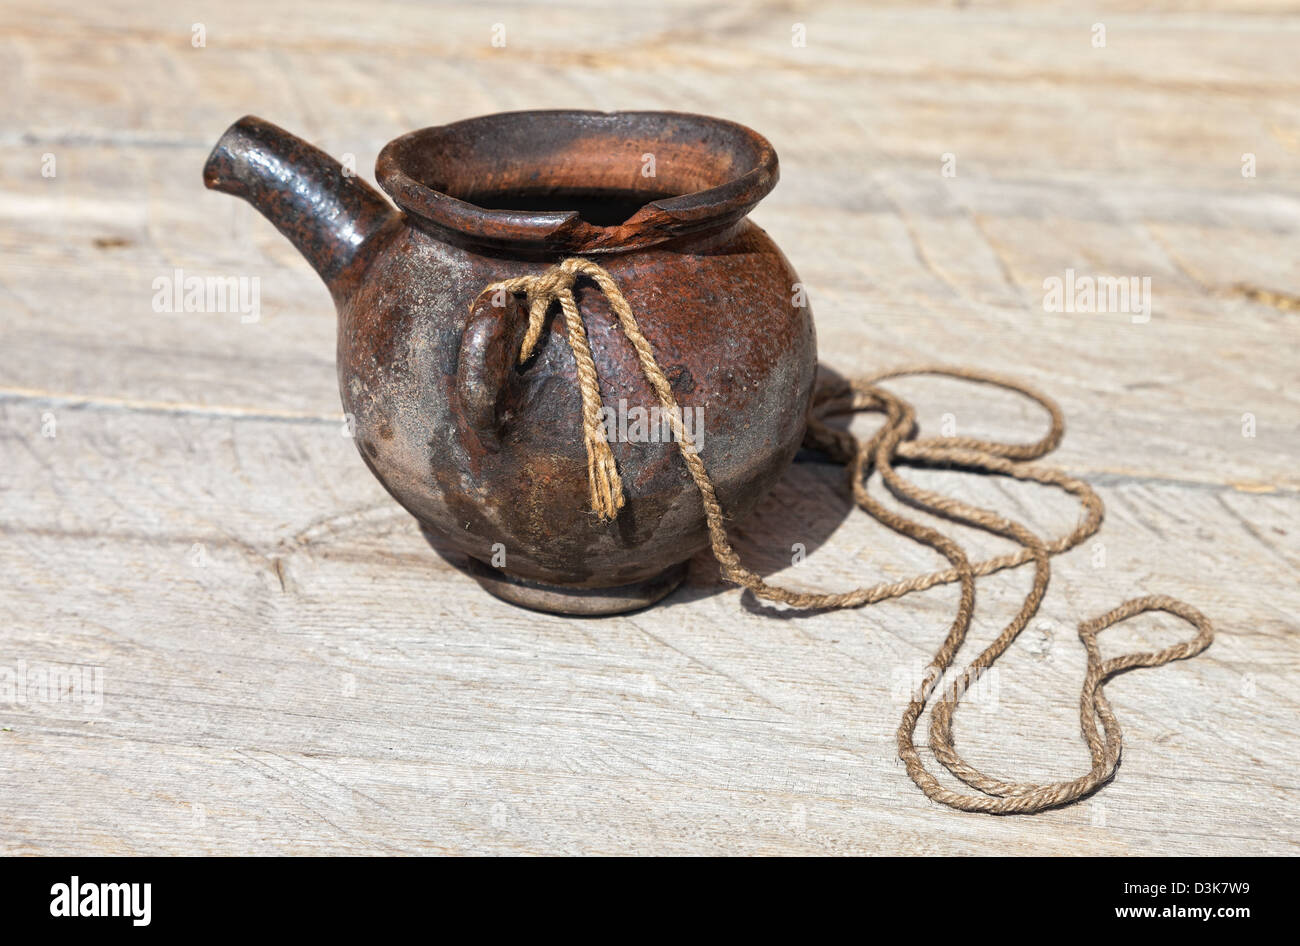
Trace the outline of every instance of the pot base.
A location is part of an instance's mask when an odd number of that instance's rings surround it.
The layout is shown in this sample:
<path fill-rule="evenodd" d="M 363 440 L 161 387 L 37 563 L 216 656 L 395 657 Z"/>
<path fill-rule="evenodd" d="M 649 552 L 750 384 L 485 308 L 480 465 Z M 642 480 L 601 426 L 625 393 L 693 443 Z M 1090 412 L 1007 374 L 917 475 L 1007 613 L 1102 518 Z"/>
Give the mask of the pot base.
<path fill-rule="evenodd" d="M 641 609 L 657 602 L 677 588 L 685 578 L 689 562 L 682 562 L 651 578 L 638 582 L 606 588 L 578 588 L 548 585 L 511 576 L 470 557 L 467 570 L 483 588 L 496 597 L 515 605 L 538 611 L 572 616 L 597 616 L 618 614 Z"/>

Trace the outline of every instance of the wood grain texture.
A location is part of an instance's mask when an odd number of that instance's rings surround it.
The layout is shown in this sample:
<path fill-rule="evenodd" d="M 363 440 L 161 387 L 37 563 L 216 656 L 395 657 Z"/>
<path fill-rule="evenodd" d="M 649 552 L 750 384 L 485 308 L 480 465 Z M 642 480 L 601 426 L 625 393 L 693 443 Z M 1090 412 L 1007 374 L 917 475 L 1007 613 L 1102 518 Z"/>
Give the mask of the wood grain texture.
<path fill-rule="evenodd" d="M 867 7 L 848 2 L 607 4 L 223 4 L 205 9 L 206 47 L 191 46 L 192 14 L 170 4 L 5 1 L 0 12 L 0 415 L 0 668 L 101 668 L 102 703 L 0 700 L 0 851 L 7 853 L 1297 853 L 1297 685 L 1300 681 L 1300 415 L 1295 380 L 1300 338 L 1300 13 L 1293 2 L 1204 2 L 1188 13 L 1126 3 Z M 240 114 L 259 113 L 369 172 L 380 146 L 409 129 L 492 111 L 531 107 L 670 108 L 733 117 L 768 135 L 782 157 L 783 181 L 754 215 L 794 262 L 812 295 L 824 362 L 844 375 L 943 359 L 1020 376 L 1060 400 L 1070 427 L 1055 460 L 1095 484 L 1109 507 L 1101 535 L 1058 561 L 1044 611 L 999 665 L 994 692 L 956 715 L 960 748 L 977 767 L 1026 781 L 1075 775 L 1087 766 L 1075 719 L 1084 659 L 1075 624 L 1140 593 L 1182 596 L 1216 621 L 1219 639 L 1196 660 L 1122 676 L 1108 689 L 1126 734 L 1118 778 L 1086 803 L 1033 817 L 997 819 L 940 809 L 919 794 L 894 756 L 902 686 L 923 666 L 951 620 L 956 591 L 944 587 L 856 612 L 779 619 L 746 604 L 701 555 L 687 585 L 654 610 L 622 618 L 574 622 L 497 603 L 433 551 L 363 466 L 339 416 L 330 297 L 289 244 L 245 205 L 202 189 L 199 170 L 212 142 Z M 840 589 L 938 567 L 938 559 L 851 512 L 837 467 L 799 462 L 740 532 L 739 551 L 763 572 L 808 589 Z M 1043 420 L 1016 400 L 944 381 L 898 381 L 931 432 L 948 413 L 960 432 L 1027 440 Z M 185 273 L 260 277 L 262 318 L 153 312 L 153 279 Z M 1044 312 L 1043 281 L 1066 272 L 1151 277 L 1152 317 Z M 1074 507 L 1047 490 L 934 471 L 908 475 L 1056 534 L 1074 522 Z M 1027 574 L 983 579 L 971 656 L 1017 609 Z M 1185 629 L 1152 617 L 1106 632 L 1105 653 L 1158 645 Z M 1006 546 L 962 531 L 976 555 Z M 1242 177 L 1242 154 L 1256 155 L 1257 177 Z M 506 25 L 506 48 L 490 45 L 494 23 Z M 807 47 L 791 46 L 793 24 L 805 24 Z M 956 177 L 941 176 L 941 155 L 955 155 Z"/>

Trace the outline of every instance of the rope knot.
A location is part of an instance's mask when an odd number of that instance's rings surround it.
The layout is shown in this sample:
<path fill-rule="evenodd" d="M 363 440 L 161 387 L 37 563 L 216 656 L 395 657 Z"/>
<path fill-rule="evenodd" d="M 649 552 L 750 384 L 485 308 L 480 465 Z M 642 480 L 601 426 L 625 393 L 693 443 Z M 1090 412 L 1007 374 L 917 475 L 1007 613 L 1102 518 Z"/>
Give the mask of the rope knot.
<path fill-rule="evenodd" d="M 641 332 L 629 304 L 610 274 L 596 263 L 573 256 L 539 274 L 517 277 L 490 284 L 479 295 L 501 291 L 525 297 L 528 307 L 528 326 L 518 355 L 521 364 L 532 356 L 540 340 L 546 317 L 552 303 L 558 302 L 564 315 L 568 340 L 574 355 L 581 403 L 584 440 L 588 461 L 588 474 L 591 509 L 603 520 L 613 520 L 625 504 L 623 487 L 605 431 L 599 382 L 586 331 L 574 297 L 573 287 L 580 275 L 590 278 L 605 296 L 623 331 L 637 352 L 643 371 L 668 415 L 679 443 L 694 448 L 680 423 L 680 412 L 666 377 L 657 362 L 652 348 Z"/>

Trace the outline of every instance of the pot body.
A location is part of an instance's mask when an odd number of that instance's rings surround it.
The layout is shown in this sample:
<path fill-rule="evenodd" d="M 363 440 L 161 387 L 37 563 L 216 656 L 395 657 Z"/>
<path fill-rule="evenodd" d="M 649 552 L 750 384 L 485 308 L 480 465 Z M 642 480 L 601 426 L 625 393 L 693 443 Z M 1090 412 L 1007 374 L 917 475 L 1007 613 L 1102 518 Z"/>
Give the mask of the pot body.
<path fill-rule="evenodd" d="M 644 582 L 683 562 L 708 544 L 700 495 L 664 425 L 656 423 L 658 402 L 601 291 L 582 279 L 573 289 L 588 334 L 627 504 L 612 522 L 592 513 L 575 362 L 562 319 L 551 313 L 536 354 L 521 366 L 516 360 L 524 324 L 522 305 L 497 308 L 500 326 L 480 325 L 470 336 L 471 305 L 486 286 L 502 279 L 541 272 L 562 257 L 517 259 L 440 238 L 435 231 L 414 224 L 397 228 L 376 252 L 354 291 L 339 300 L 338 371 L 342 400 L 363 458 L 384 486 L 421 524 L 451 547 L 522 581 L 574 589 L 596 589 Z M 626 298 L 667 377 L 729 520 L 742 519 L 782 474 L 801 443 L 817 362 L 813 319 L 789 262 L 762 229 L 743 219 L 715 232 L 601 258 Z M 465 339 L 487 332 L 494 421 L 491 433 L 466 408 Z"/>
<path fill-rule="evenodd" d="M 612 521 L 593 514 L 576 365 L 563 320 L 552 313 L 528 362 L 517 361 L 526 321 L 522 303 L 502 292 L 499 305 L 485 305 L 482 289 L 503 279 L 538 274 L 567 257 L 596 258 L 623 292 L 667 377 L 729 522 L 741 520 L 782 473 L 800 445 L 817 366 L 812 316 L 789 262 L 747 215 L 778 181 L 777 154 L 763 136 L 734 122 L 687 113 L 561 111 L 507 112 L 423 129 L 396 138 L 379 153 L 375 175 L 400 210 L 328 155 L 268 121 L 249 115 L 227 128 L 203 166 L 205 186 L 246 199 L 292 241 L 329 287 L 339 313 L 338 370 L 342 399 L 363 458 L 388 491 L 417 518 L 438 548 L 465 554 L 479 583 L 501 597 L 534 608 L 580 614 L 612 613 L 652 603 L 681 581 L 685 561 L 708 543 L 702 502 L 633 349 L 596 286 L 581 278 L 572 290 L 588 337 L 625 504 Z"/>

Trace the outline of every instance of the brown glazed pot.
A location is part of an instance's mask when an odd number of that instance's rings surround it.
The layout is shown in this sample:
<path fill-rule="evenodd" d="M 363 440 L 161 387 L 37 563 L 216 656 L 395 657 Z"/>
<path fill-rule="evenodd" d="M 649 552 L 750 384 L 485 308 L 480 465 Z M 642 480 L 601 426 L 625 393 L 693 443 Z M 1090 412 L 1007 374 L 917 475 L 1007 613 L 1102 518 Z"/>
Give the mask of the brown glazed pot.
<path fill-rule="evenodd" d="M 326 282 L 338 307 L 338 373 L 342 399 L 364 461 L 397 501 L 416 517 L 435 546 L 469 555 L 472 573 L 490 592 L 518 604 L 561 613 L 613 613 L 647 605 L 672 590 L 707 539 L 700 497 L 673 442 L 611 442 L 627 502 L 613 522 L 592 513 L 575 364 L 562 319 L 551 315 L 538 350 L 524 365 L 516 362 L 527 314 L 523 302 L 493 307 L 478 295 L 492 281 L 541 272 L 569 255 L 591 258 L 610 272 L 629 302 L 686 415 L 702 419 L 700 452 L 730 521 L 741 520 L 784 472 L 801 441 L 817 363 L 813 321 L 792 267 L 767 235 L 745 217 L 778 181 L 777 157 L 767 140 L 741 125 L 697 115 L 660 112 L 533 111 L 492 115 L 417 131 L 390 142 L 379 155 L 375 175 L 402 212 L 324 153 L 270 123 L 248 116 L 225 131 L 203 169 L 206 186 L 245 198 L 294 243 Z M 658 403 L 603 294 L 584 278 L 573 289 L 587 329 L 605 407 L 630 417 Z"/>

